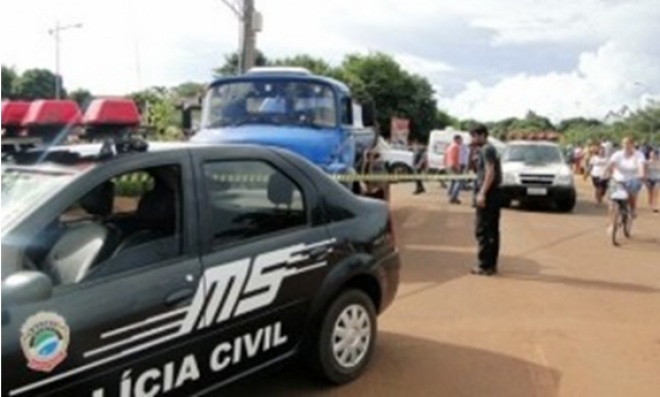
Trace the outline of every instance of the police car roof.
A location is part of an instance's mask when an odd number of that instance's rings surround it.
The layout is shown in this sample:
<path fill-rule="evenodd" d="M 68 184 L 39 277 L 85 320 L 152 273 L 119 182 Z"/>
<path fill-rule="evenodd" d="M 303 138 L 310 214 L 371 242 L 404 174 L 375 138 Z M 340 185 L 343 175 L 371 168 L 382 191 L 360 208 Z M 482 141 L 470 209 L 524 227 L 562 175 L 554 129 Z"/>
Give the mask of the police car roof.
<path fill-rule="evenodd" d="M 85 171 L 112 159 L 119 159 L 127 155 L 138 155 L 142 152 L 120 153 L 108 159 L 99 156 L 103 143 L 84 143 L 33 149 L 23 154 L 31 159 L 38 160 L 34 162 L 28 161 L 5 162 L 3 169 L 11 167 L 19 167 L 24 168 L 28 167 L 51 168 L 55 166 L 60 169 L 70 169 L 74 172 Z M 241 149 L 255 151 L 263 151 L 286 152 L 277 148 L 250 144 L 200 143 L 186 142 L 149 142 L 146 153 L 156 153 L 179 150 L 198 149 L 213 147 L 231 147 L 235 149 Z M 89 167 L 79 168 L 82 164 Z M 42 157 L 46 160 L 39 161 Z"/>

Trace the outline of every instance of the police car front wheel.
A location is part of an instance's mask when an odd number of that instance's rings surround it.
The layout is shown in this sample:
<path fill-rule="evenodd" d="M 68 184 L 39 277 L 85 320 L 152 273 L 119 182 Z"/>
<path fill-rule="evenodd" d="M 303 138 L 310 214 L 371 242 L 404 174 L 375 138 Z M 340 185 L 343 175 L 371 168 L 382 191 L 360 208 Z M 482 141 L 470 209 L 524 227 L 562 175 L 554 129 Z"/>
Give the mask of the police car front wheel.
<path fill-rule="evenodd" d="M 348 290 L 340 295 L 330 306 L 323 320 L 319 334 L 314 356 L 316 366 L 322 376 L 331 382 L 339 384 L 350 382 L 360 376 L 369 363 L 375 345 L 377 322 L 374 304 L 368 295 L 358 290 Z"/>

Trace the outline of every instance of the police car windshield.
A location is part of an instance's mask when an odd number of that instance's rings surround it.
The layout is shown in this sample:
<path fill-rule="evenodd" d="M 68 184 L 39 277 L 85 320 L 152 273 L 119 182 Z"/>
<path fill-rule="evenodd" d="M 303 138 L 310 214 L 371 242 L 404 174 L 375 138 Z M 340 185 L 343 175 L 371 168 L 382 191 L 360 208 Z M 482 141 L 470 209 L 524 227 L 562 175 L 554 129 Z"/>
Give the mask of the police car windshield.
<path fill-rule="evenodd" d="M 550 145 L 542 145 L 526 144 L 524 145 L 508 145 L 503 156 L 503 161 L 509 162 L 540 163 L 548 164 L 561 163 L 563 162 L 562 155 L 558 147 Z"/>
<path fill-rule="evenodd" d="M 202 128 L 215 128 L 258 124 L 289 126 L 294 126 L 306 128 L 333 128 L 337 126 L 337 113 L 335 103 L 335 94 L 329 85 L 305 81 L 269 80 L 260 80 L 252 82 L 241 81 L 224 83 L 214 86 L 208 91 L 203 108 L 202 121 Z"/>
<path fill-rule="evenodd" d="M 68 184 L 73 178 L 75 174 L 59 171 L 14 169 L 10 168 L 2 169 L 1 216 L 3 229 L 10 220 L 20 216 L 27 211 L 42 203 L 45 200 Z"/>

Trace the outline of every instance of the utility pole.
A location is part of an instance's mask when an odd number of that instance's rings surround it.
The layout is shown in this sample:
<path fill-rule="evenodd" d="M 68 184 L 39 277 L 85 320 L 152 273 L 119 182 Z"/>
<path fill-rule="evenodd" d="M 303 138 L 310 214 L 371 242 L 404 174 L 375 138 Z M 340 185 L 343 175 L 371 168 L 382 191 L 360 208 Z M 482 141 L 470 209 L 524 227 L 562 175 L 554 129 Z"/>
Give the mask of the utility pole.
<path fill-rule="evenodd" d="M 238 55 L 238 73 L 244 73 L 251 68 L 255 66 L 256 60 L 256 34 L 262 30 L 262 16 L 255 8 L 255 0 L 221 0 L 236 16 L 240 23 L 240 41 Z"/>
<path fill-rule="evenodd" d="M 55 42 L 55 98 L 60 100 L 61 96 L 61 86 L 62 80 L 60 72 L 60 37 L 61 31 L 77 28 L 81 28 L 82 24 L 80 23 L 68 25 L 61 25 L 57 20 L 55 28 L 49 30 L 48 33 L 53 36 L 54 36 Z"/>
<path fill-rule="evenodd" d="M 240 64 L 241 66 L 241 73 L 247 72 L 250 68 L 254 67 L 256 60 L 256 44 L 255 13 L 254 0 L 243 0 L 243 6 L 242 19 L 243 25 L 241 60 Z"/>

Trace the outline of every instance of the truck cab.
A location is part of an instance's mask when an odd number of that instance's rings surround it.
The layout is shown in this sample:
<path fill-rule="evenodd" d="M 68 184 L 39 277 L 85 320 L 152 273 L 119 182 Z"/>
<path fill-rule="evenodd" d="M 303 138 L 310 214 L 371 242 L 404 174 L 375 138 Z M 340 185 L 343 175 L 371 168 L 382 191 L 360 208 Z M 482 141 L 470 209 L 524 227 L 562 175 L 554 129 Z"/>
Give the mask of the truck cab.
<path fill-rule="evenodd" d="M 210 84 L 202 100 L 200 124 L 198 130 L 192 130 L 189 116 L 184 115 L 184 127 L 192 136 L 190 141 L 202 143 L 245 143 L 285 148 L 304 157 L 330 174 L 340 174 L 353 173 L 360 169 L 360 162 L 365 152 L 375 144 L 376 133 L 373 127 L 373 112 L 370 106 L 363 107 L 352 98 L 349 88 L 342 82 L 326 77 L 315 75 L 303 68 L 291 68 L 261 67 L 252 69 L 243 75 L 219 79 Z"/>

